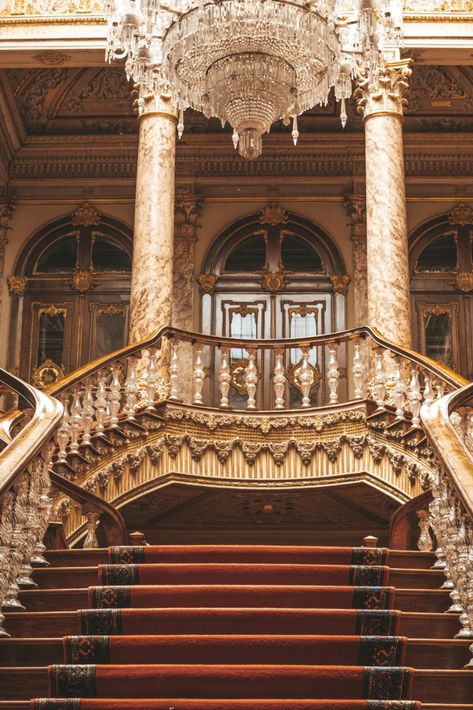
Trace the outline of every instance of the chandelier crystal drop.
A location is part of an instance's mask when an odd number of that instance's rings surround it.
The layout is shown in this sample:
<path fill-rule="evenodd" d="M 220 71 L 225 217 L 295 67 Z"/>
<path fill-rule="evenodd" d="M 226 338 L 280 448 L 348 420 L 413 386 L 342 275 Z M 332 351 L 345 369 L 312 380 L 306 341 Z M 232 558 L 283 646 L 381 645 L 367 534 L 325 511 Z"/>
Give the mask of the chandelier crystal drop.
<path fill-rule="evenodd" d="M 340 116 L 343 126 L 347 120 L 345 102 L 352 95 L 352 79 L 367 78 L 371 88 L 375 89 L 388 52 L 398 46 L 402 37 L 402 8 L 400 0 L 167 0 L 105 0 L 108 30 L 107 60 L 124 59 L 127 75 L 139 86 L 140 97 L 169 92 L 179 113 L 178 132 L 182 136 L 184 109 L 192 108 L 231 126 L 233 143 L 243 157 L 254 159 L 262 153 L 262 138 L 276 120 L 282 119 L 285 125 L 293 124 L 292 135 L 295 144 L 299 135 L 297 116 L 316 105 L 326 105 L 332 88 L 341 106 Z"/>

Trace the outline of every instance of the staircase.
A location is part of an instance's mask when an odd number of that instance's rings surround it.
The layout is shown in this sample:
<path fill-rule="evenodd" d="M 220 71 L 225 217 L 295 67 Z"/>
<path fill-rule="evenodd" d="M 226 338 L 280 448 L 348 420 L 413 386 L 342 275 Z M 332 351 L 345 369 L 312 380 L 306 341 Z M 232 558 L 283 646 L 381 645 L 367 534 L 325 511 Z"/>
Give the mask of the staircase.
<path fill-rule="evenodd" d="M 473 672 L 462 668 L 470 659 L 468 640 L 453 640 L 460 626 L 457 614 L 445 613 L 451 603 L 442 572 L 431 568 L 435 559 L 432 553 L 361 548 L 262 546 L 204 546 L 125 547 L 104 549 L 48 551 L 49 568 L 35 569 L 34 578 L 39 587 L 22 591 L 19 598 L 27 611 L 6 614 L 5 626 L 12 637 L 0 639 L 0 710 L 59 710 L 239 710 L 243 708 L 258 710 L 413 710 L 421 707 L 436 710 L 473 709 Z M 44 700 L 50 696 L 69 700 Z"/>

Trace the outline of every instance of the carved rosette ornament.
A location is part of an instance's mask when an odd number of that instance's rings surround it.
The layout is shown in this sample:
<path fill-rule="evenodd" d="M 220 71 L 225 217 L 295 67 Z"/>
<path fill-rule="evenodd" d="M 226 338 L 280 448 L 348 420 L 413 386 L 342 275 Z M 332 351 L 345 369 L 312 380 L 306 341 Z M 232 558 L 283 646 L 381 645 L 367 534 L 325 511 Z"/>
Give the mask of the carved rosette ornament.
<path fill-rule="evenodd" d="M 452 208 L 448 214 L 449 222 L 450 224 L 455 225 L 465 226 L 470 224 L 473 225 L 473 209 L 468 205 L 461 203 Z"/>
<path fill-rule="evenodd" d="M 217 274 L 201 274 L 197 276 L 197 281 L 199 285 L 201 293 L 208 294 L 212 294 L 216 287 L 219 278 Z"/>
<path fill-rule="evenodd" d="M 469 293 L 473 292 L 473 272 L 459 272 L 456 276 L 454 281 L 450 282 L 456 289 L 464 293 Z"/>
<path fill-rule="evenodd" d="M 288 219 L 288 214 L 286 210 L 276 202 L 272 202 L 260 211 L 259 221 L 261 225 L 268 224 L 271 226 L 275 226 L 287 223 Z"/>
<path fill-rule="evenodd" d="M 285 290 L 286 286 L 286 277 L 284 272 L 280 271 L 276 272 L 267 271 L 262 274 L 261 281 L 262 288 L 267 291 L 271 293 L 276 293 Z"/>
<path fill-rule="evenodd" d="M 402 118 L 407 101 L 405 95 L 409 88 L 409 80 L 412 73 L 412 59 L 406 59 L 388 64 L 385 70 L 380 73 L 378 90 L 374 91 L 370 90 L 370 83 L 368 77 L 358 81 L 358 87 L 354 95 L 357 102 L 357 108 L 365 120 L 372 115 L 381 113 L 395 115 Z"/>
<path fill-rule="evenodd" d="M 344 295 L 346 295 L 348 291 L 348 286 L 351 280 L 349 275 L 341 275 L 335 274 L 330 276 L 330 280 L 332 284 L 333 290 L 337 293 Z"/>
<path fill-rule="evenodd" d="M 91 271 L 78 271 L 66 282 L 70 287 L 71 289 L 79 292 L 80 293 L 85 293 L 90 290 L 100 285 L 100 281 L 95 277 Z"/>
<path fill-rule="evenodd" d="M 72 221 L 73 225 L 78 226 L 86 227 L 91 226 L 98 225 L 100 221 L 100 214 L 89 202 L 85 202 L 75 210 L 72 214 Z"/>

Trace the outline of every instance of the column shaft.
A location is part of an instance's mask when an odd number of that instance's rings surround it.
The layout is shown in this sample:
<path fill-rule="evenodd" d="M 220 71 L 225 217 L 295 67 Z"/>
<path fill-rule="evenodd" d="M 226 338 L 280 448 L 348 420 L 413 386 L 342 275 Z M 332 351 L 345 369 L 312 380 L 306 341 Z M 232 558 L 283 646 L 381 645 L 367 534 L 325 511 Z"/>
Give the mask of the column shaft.
<path fill-rule="evenodd" d="M 173 290 L 173 251 L 176 131 L 174 113 L 151 112 L 141 115 L 140 125 L 136 189 L 130 323 L 130 343 L 143 339 L 159 326 L 171 325 Z"/>

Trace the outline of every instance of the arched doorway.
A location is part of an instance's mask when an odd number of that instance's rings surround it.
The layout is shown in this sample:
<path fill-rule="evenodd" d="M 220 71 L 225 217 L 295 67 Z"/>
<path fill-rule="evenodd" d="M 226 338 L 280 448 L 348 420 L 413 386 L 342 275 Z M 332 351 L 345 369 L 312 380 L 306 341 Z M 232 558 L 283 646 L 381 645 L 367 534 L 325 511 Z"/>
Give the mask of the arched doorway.
<path fill-rule="evenodd" d="M 8 279 L 13 301 L 12 308 L 10 346 L 10 366 L 18 367 L 20 376 L 43 388 L 83 364 L 123 346 L 127 340 L 131 269 L 132 232 L 125 224 L 98 212 L 90 205 L 85 204 L 71 215 L 51 222 L 32 236 L 19 256 L 14 275 Z"/>
<path fill-rule="evenodd" d="M 473 378 L 473 211 L 467 205 L 459 205 L 447 214 L 435 218 L 421 225 L 410 237 L 410 258 L 413 330 L 416 348 L 430 357 L 451 367 L 469 379 Z"/>
<path fill-rule="evenodd" d="M 245 339 L 260 338 L 299 338 L 345 328 L 345 299 L 348 280 L 341 255 L 326 233 L 310 221 L 295 214 L 287 212 L 278 205 L 271 205 L 261 212 L 245 217 L 225 229 L 213 243 L 205 259 L 203 273 L 199 278 L 202 291 L 201 328 L 203 332 Z M 241 374 L 246 362 L 247 353 L 242 349 L 234 349 L 231 353 L 231 406 L 244 407 L 246 400 Z M 291 406 L 297 406 L 300 396 L 297 384 L 297 369 L 302 354 L 296 347 L 286 365 L 292 375 L 290 392 Z M 314 405 L 320 401 L 321 393 L 319 387 L 314 386 L 311 399 Z M 266 398 L 262 406 L 271 407 L 270 392 L 260 394 Z M 259 362 L 260 369 L 272 370 L 272 362 Z M 311 362 L 317 376 L 319 368 L 314 351 Z"/>

